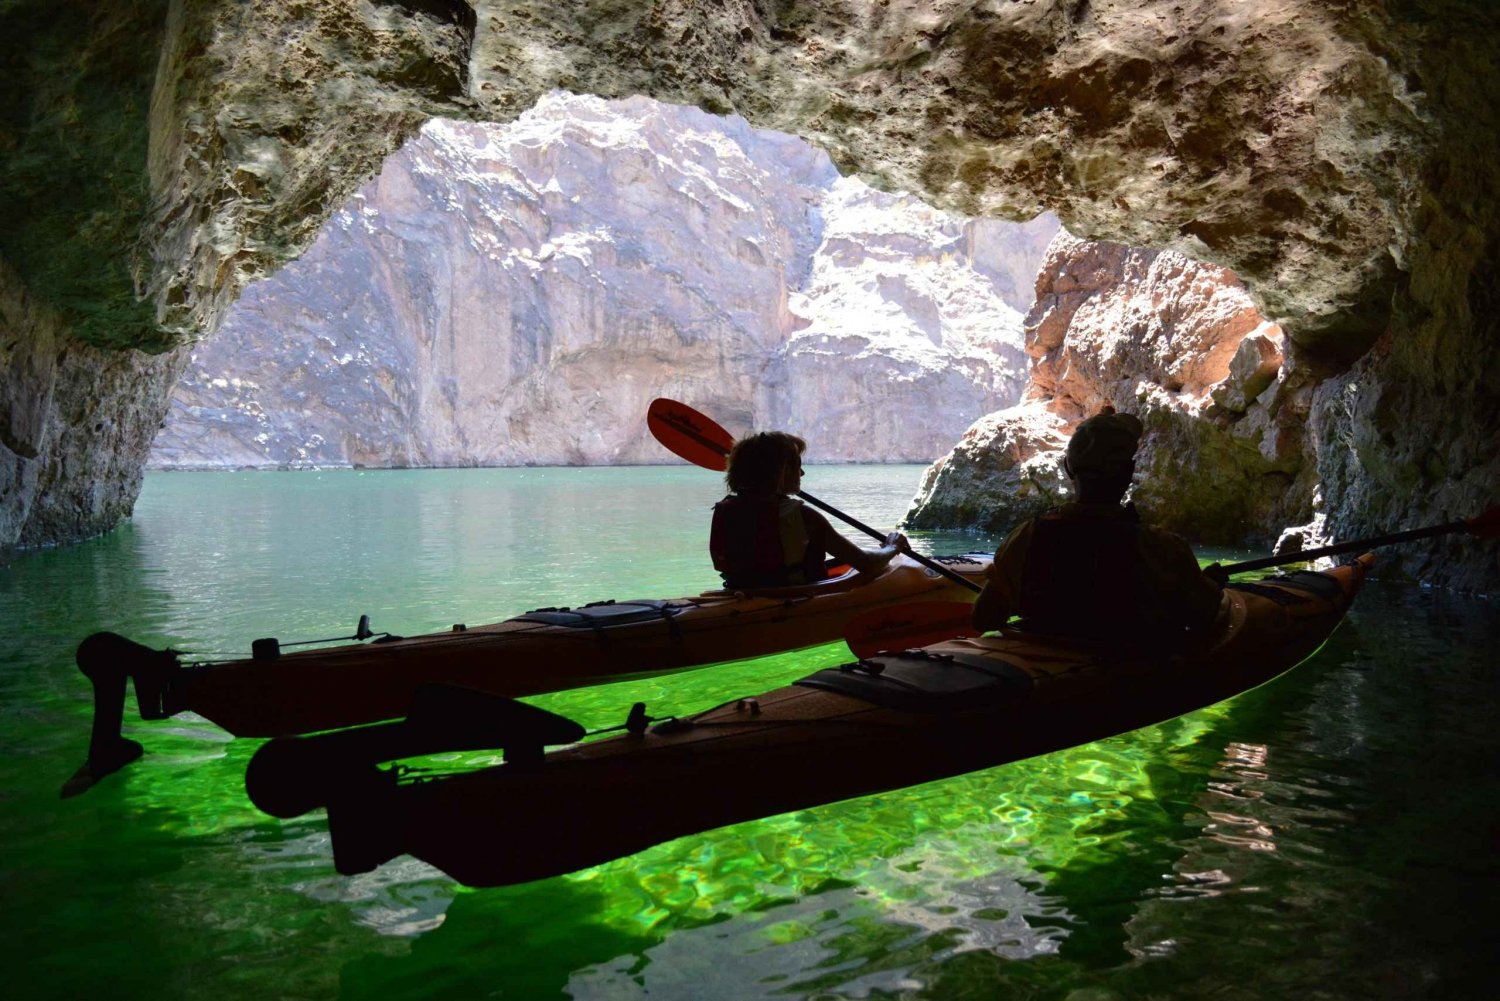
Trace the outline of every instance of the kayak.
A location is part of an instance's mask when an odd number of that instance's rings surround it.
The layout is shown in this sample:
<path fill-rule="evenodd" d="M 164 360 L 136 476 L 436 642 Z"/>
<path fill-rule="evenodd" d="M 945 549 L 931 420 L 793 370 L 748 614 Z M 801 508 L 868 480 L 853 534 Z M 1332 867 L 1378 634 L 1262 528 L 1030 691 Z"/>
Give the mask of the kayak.
<path fill-rule="evenodd" d="M 368 871 L 404 853 L 418 857 L 470 887 L 505 885 L 564 874 L 709 829 L 957 775 L 1093 741 L 1182 715 L 1261 685 L 1313 655 L 1343 619 L 1373 559 L 1369 556 L 1326 572 L 1305 571 L 1227 587 L 1223 613 L 1211 632 L 1169 653 L 1012 631 L 875 656 L 823 670 L 786 687 L 740 698 L 692 716 L 650 724 L 643 705 L 633 707 L 620 735 L 586 742 L 582 726 L 533 706 L 437 686 L 420 693 L 405 721 L 339 733 L 276 739 L 260 748 L 247 769 L 247 792 L 260 810 L 285 817 L 326 805 L 335 866 L 345 875 Z M 503 748 L 505 763 L 473 771 L 417 778 L 403 766 L 380 763 L 444 749 Z"/>
<path fill-rule="evenodd" d="M 142 719 L 161 719 L 193 711 L 237 736 L 267 737 L 349 727 L 403 716 L 420 686 L 438 681 L 512 698 L 754 658 L 837 641 L 850 621 L 872 610 L 914 601 L 971 601 L 993 558 L 985 553 L 921 559 L 936 570 L 902 554 L 876 574 L 862 574 L 841 566 L 830 579 L 808 586 L 736 591 L 716 590 L 681 598 L 598 601 L 576 607 L 542 608 L 490 625 L 454 625 L 450 631 L 410 637 L 371 634 L 365 617 L 355 635 L 371 641 L 285 653 L 276 639 L 255 640 L 251 658 L 213 663 L 186 663 L 176 651 L 151 649 L 113 633 L 95 633 L 79 646 L 76 662 L 95 687 L 95 721 L 88 761 L 63 793 L 78 791 L 141 754 L 140 745 L 119 736 L 127 677 L 133 682 Z"/>

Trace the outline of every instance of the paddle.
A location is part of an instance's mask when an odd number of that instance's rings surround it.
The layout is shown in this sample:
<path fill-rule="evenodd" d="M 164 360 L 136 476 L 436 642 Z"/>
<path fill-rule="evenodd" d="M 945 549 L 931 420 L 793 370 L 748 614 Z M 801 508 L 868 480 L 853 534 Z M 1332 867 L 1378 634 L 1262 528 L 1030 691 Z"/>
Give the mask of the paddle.
<path fill-rule="evenodd" d="M 727 457 L 734 443 L 733 437 L 712 419 L 684 404 L 665 398 L 657 398 L 649 405 L 647 417 L 648 427 L 659 442 L 670 451 L 700 467 L 721 472 L 727 470 Z M 886 535 L 801 490 L 796 496 L 883 543 Z M 976 593 L 981 590 L 981 586 L 946 567 L 907 549 L 904 553 L 918 563 Z"/>
<path fill-rule="evenodd" d="M 1466 532 L 1480 538 L 1500 538 L 1500 506 L 1496 506 L 1474 518 L 1337 544 L 1290 554 L 1260 558 L 1222 566 L 1216 565 L 1205 569 L 1215 576 L 1227 577 L 1238 573 L 1308 561 L 1323 557 L 1366 550 L 1376 547 L 1443 535 Z"/>
<path fill-rule="evenodd" d="M 874 609 L 855 618 L 844 629 L 844 638 L 852 653 L 862 660 L 880 653 L 910 649 L 961 637 L 973 637 L 981 634 L 972 625 L 973 605 L 966 602 L 919 602 Z"/>

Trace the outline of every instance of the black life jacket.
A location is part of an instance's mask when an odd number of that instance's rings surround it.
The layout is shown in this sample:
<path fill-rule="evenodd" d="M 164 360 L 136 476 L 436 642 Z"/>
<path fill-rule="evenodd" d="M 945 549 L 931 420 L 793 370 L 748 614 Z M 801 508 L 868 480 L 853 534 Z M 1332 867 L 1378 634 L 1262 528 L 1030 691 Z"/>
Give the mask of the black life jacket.
<path fill-rule="evenodd" d="M 1054 510 L 1036 519 L 1022 574 L 1019 607 L 1023 629 L 1132 644 L 1146 625 L 1142 615 L 1150 598 L 1145 593 L 1138 538 L 1138 522 L 1132 510 L 1123 517 L 1068 516 Z"/>
<path fill-rule="evenodd" d="M 814 521 L 800 502 L 787 497 L 753 498 L 730 495 L 715 505 L 710 538 L 710 551 L 727 587 L 736 588 L 782 587 L 813 583 L 825 579 L 826 542 L 820 521 Z"/>

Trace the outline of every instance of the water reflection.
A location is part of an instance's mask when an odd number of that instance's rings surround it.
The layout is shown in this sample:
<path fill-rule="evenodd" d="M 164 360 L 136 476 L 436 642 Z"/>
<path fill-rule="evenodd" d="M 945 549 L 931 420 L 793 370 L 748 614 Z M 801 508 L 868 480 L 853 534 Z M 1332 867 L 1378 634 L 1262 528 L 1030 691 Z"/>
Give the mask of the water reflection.
<path fill-rule="evenodd" d="M 560 879 L 476 893 L 409 859 L 353 879 L 332 872 L 322 815 L 275 822 L 250 808 L 240 783 L 255 741 L 233 741 L 195 716 L 127 730 L 148 745 L 148 757 L 78 800 L 58 801 L 56 788 L 83 756 L 90 704 L 71 657 L 82 634 L 112 627 L 156 644 L 238 649 L 260 634 L 317 636 L 371 611 L 378 627 L 412 631 L 500 617 L 529 606 L 691 590 L 703 580 L 702 542 L 718 481 L 695 470 L 505 471 L 152 477 L 133 525 L 81 547 L 19 556 L 0 575 L 0 613 L 12 640 L 0 653 L 0 823 L 9 928 L 0 945 L 15 996 L 228 997 L 856 997 L 1489 997 L 1496 971 L 1484 914 L 1497 879 L 1493 834 L 1500 826 L 1500 753 L 1492 726 L 1500 700 L 1500 619 L 1494 604 L 1377 582 L 1313 662 L 1232 702 L 1108 741 L 942 782 L 708 832 Z M 697 672 L 538 699 L 593 726 L 613 725 L 638 698 L 662 713 L 683 712 L 808 673 L 837 654 L 827 649 L 729 671 Z M 875 525 L 899 518 L 917 472 L 819 469 L 815 491 Z M 991 541 L 956 535 L 923 540 L 939 552 L 984 547 Z M 853 505 L 854 485 L 877 472 L 892 479 Z"/>
<path fill-rule="evenodd" d="M 980 878 L 944 868 L 954 844 L 937 837 L 864 874 L 856 886 L 834 883 L 822 890 L 731 916 L 728 920 L 677 932 L 645 952 L 622 955 L 573 974 L 565 990 L 574 999 L 652 997 L 770 998 L 834 992 L 840 997 L 920 990 L 925 986 L 915 966 L 943 962 L 962 952 L 982 950 L 1017 961 L 1055 952 L 1072 915 L 1034 890 L 1042 880 L 1014 864 Z"/>

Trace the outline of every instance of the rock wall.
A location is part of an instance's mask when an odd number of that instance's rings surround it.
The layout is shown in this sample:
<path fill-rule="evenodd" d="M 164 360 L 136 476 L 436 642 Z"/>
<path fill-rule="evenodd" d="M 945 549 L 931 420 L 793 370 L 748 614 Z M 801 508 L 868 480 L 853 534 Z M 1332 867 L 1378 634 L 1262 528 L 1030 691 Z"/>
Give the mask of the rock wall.
<path fill-rule="evenodd" d="M 0 539 L 24 546 L 79 540 L 107 531 L 130 514 L 141 486 L 142 460 L 156 433 L 171 389 L 187 360 L 186 349 L 163 354 L 101 349 L 77 339 L 54 310 L 36 300 L 9 266 L 0 260 L 0 365 L 7 375 L 0 383 Z"/>
<path fill-rule="evenodd" d="M 147 221 L 137 227 L 128 199 L 91 204 L 78 218 L 101 240 L 43 283 L 37 259 L 3 248 L 24 284 L 97 342 L 158 348 L 210 333 L 243 285 L 297 256 L 327 219 L 428 116 L 510 121 L 555 87 L 614 98 L 638 94 L 727 114 L 813 140 L 844 170 L 964 213 L 1022 220 L 1049 208 L 1080 236 L 1172 251 L 1235 271 L 1265 315 L 1281 325 L 1298 363 L 1317 384 L 1310 413 L 1329 529 L 1344 537 L 1447 520 L 1493 498 L 1500 465 L 1492 447 L 1500 349 L 1494 326 L 1500 178 L 1500 10 L 1487 0 L 1297 1 L 1256 5 L 1218 0 L 974 2 L 951 0 L 681 3 L 535 5 L 521 0 L 245 4 L 223 0 L 171 1 L 154 93 Z M 7 56 L 49 24 L 48 43 L 5 65 L 108 66 L 107 79 L 140 80 L 113 31 L 124 30 L 147 58 L 162 4 L 17 1 L 0 12 Z M 141 133 L 125 102 L 82 99 L 110 89 L 56 87 L 44 70 L 2 104 L 7 150 L 120 150 Z M 1407 568 L 1443 582 L 1500 587 L 1500 550 L 1439 545 L 1407 549 Z M 5 163 L 7 191 L 22 174 L 44 185 L 20 194 L 57 222 L 46 172 L 16 172 Z M 106 319 L 129 312 L 138 286 L 158 318 L 154 328 Z M 93 190 L 129 189 L 141 175 L 127 167 Z"/>
<path fill-rule="evenodd" d="M 152 94 L 170 3 L 166 0 L 100 4 L 87 0 L 18 0 L 0 7 L 0 62 L 6 79 L 0 104 L 0 253 L 11 269 L 9 283 L 27 287 L 38 300 L 54 308 L 78 340 L 101 347 L 159 349 L 164 342 L 156 323 L 156 305 L 140 295 L 142 271 L 132 254 L 149 219 L 152 195 L 147 165 Z"/>
<path fill-rule="evenodd" d="M 242 286 L 297 256 L 330 212 L 432 114 L 472 112 L 467 93 L 475 14 L 461 1 L 322 0 L 306 4 L 250 4 L 152 0 L 94 3 L 83 0 L 19 0 L 0 9 L 0 57 L 9 85 L 0 107 L 0 261 L 5 307 L 0 320 L 0 548 L 71 541 L 106 531 L 131 513 L 146 457 L 188 355 L 176 349 L 211 332 Z"/>
<path fill-rule="evenodd" d="M 997 533 L 1066 499 L 1067 485 L 1059 467 L 1063 448 L 1077 423 L 1106 405 L 1140 416 L 1146 426 L 1132 497 L 1147 518 L 1199 541 L 1226 544 L 1275 542 L 1286 527 L 1313 520 L 1318 476 L 1306 435 L 1312 383 L 1296 366 L 1280 327 L 1264 318 L 1237 277 L 1226 269 L 1195 262 L 1179 254 L 1078 239 L 1064 232 L 1054 239 L 1037 280 L 1037 303 L 1027 317 L 1026 349 L 1034 365 L 1022 404 L 984 417 L 968 430 L 952 453 L 930 467 L 907 520 L 913 527 L 973 527 Z"/>
<path fill-rule="evenodd" d="M 644 98 L 616 102 L 554 94 L 507 127 L 434 120 L 337 214 L 303 258 L 246 291 L 217 334 L 196 349 L 150 461 L 160 467 L 436 466 L 661 462 L 672 459 L 646 432 L 643 414 L 651 398 L 666 394 L 704 408 L 737 429 L 785 427 L 807 436 L 812 460 L 927 461 L 943 452 L 975 416 L 1016 401 L 1024 378 L 1021 320 L 1055 218 L 1024 225 L 957 218 L 837 175 L 826 155 L 796 138 Z"/>
<path fill-rule="evenodd" d="M 822 237 L 802 287 L 791 297 L 792 332 L 773 355 L 758 385 L 754 425 L 790 428 L 808 439 L 811 461 L 926 461 L 945 452 L 977 414 L 988 412 L 983 399 L 1018 400 L 1028 367 L 1022 351 L 1022 313 L 1030 307 L 1036 274 L 1058 221 L 1047 213 L 1026 224 L 956 218 L 908 196 L 882 195 L 855 178 L 840 179 L 820 204 Z"/>

